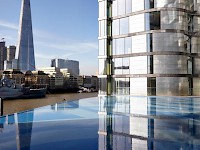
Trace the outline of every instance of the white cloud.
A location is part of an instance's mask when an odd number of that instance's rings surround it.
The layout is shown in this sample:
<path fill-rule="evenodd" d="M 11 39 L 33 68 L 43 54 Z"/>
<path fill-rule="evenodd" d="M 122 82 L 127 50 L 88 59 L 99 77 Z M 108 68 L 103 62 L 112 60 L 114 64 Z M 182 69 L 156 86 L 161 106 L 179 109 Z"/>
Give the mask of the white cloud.
<path fill-rule="evenodd" d="M 52 41 L 50 42 L 36 41 L 37 46 L 40 46 L 38 45 L 45 47 L 45 49 L 52 50 L 55 52 L 55 53 L 52 58 L 58 57 L 63 58 L 63 57 L 66 58 L 72 55 L 82 54 L 86 53 L 90 51 L 98 50 L 98 44 L 94 42 L 80 42 L 64 43 L 66 44 L 61 43 L 57 43 Z M 45 54 L 44 57 L 46 58 Z M 57 51 L 60 50 L 59 52 Z M 49 57 L 51 57 L 50 55 Z"/>
<path fill-rule="evenodd" d="M 55 57 L 55 55 L 46 55 L 48 54 L 35 53 L 35 57 L 41 58 L 44 59 L 51 59 Z"/>
<path fill-rule="evenodd" d="M 48 32 L 41 30 L 34 30 L 33 28 L 35 45 L 38 44 L 44 46 L 48 48 L 52 48 L 58 50 L 63 50 L 70 53 L 66 54 L 68 56 L 69 56 L 73 54 L 80 54 L 85 53 L 89 51 L 96 50 L 98 49 L 98 44 L 94 42 L 75 42 L 70 41 L 63 37 L 60 37 L 56 35 L 54 35 Z M 4 20 L 0 20 L 0 26 L 2 26 L 11 29 L 18 30 L 18 25 L 14 24 L 15 23 L 8 22 Z M 14 39 L 10 36 L 6 36 L 7 39 L 12 40 Z"/>
<path fill-rule="evenodd" d="M 10 22 L 8 22 L 4 20 L 0 20 L 0 26 L 4 27 L 15 30 L 18 30 L 18 25 Z"/>

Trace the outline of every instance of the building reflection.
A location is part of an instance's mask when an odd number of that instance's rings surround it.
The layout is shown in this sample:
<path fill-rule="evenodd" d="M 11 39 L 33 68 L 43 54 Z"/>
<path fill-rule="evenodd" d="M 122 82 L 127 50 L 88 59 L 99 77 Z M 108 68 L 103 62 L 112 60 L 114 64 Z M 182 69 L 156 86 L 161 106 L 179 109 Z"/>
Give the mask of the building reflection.
<path fill-rule="evenodd" d="M 51 109 L 56 111 L 63 110 L 74 109 L 79 108 L 79 100 L 76 100 L 72 101 L 68 101 L 60 103 L 57 103 L 53 105 L 51 105 Z"/>
<path fill-rule="evenodd" d="M 30 111 L 29 111 L 21 113 L 17 113 L 10 115 L 5 116 L 0 118 L 0 134 L 3 134 L 5 130 L 6 134 L 5 132 L 6 135 L 9 130 L 10 129 L 17 131 L 15 132 L 16 134 L 8 138 L 15 139 L 16 141 L 16 149 L 19 150 L 30 150 L 31 140 L 32 130 L 34 114 L 34 110 Z"/>
<path fill-rule="evenodd" d="M 30 144 L 33 142 L 34 142 L 34 137 L 32 138 L 34 135 L 32 131 L 33 130 L 34 116 L 34 110 L 31 110 L 20 113 L 17 113 L 10 115 L 0 117 L 0 150 L 5 148 L 1 147 L 5 145 L 6 148 L 21 150 L 30 150 L 31 148 L 34 144 Z M 64 110 L 65 111 L 79 108 L 79 101 L 77 100 L 73 101 L 68 101 L 61 103 L 56 104 L 51 106 L 50 109 L 54 111 L 60 111 Z M 9 142 L 13 144 L 8 144 Z"/>
<path fill-rule="evenodd" d="M 137 149 L 144 150 L 177 149 L 182 149 L 193 150 L 200 149 L 200 114 L 199 116 L 200 108 L 200 98 L 190 98 L 160 97 L 112 97 L 99 97 L 99 105 L 100 103 L 99 112 L 99 150 L 124 150 Z"/>

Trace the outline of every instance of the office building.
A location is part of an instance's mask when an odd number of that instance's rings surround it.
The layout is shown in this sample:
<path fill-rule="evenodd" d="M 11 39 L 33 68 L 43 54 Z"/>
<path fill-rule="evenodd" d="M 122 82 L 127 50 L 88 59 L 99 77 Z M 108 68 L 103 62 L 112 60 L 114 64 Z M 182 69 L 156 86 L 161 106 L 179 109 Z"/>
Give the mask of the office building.
<path fill-rule="evenodd" d="M 90 89 L 94 91 L 98 91 L 98 77 L 96 76 L 91 76 L 82 75 L 78 76 L 78 84 L 80 87 Z"/>
<path fill-rule="evenodd" d="M 8 48 L 7 46 L 6 55 L 7 53 L 6 60 L 4 62 L 4 70 L 13 69 L 17 69 L 17 67 L 15 68 L 12 67 L 13 61 L 12 63 L 13 59 L 15 59 L 16 46 L 9 46 Z"/>
<path fill-rule="evenodd" d="M 47 74 L 46 74 L 42 71 L 27 71 L 25 74 L 25 86 L 30 86 L 28 87 L 37 88 L 35 89 L 40 88 L 44 88 L 48 87 L 49 83 L 48 84 L 49 79 Z"/>
<path fill-rule="evenodd" d="M 39 68 L 39 70 L 45 72 L 43 73 L 48 74 L 49 80 L 49 87 L 50 89 L 54 89 L 61 88 L 59 89 L 63 88 L 64 81 L 64 77 L 60 70 L 60 68 L 54 67 L 42 67 L 44 68 Z"/>
<path fill-rule="evenodd" d="M 9 79 L 11 79 L 15 81 L 15 85 L 16 84 L 20 85 L 25 83 L 25 75 L 23 74 L 24 73 L 17 69 L 9 69 L 11 70 L 2 71 L 4 72 L 0 75 L 4 75 Z"/>
<path fill-rule="evenodd" d="M 24 71 L 31 70 L 29 71 L 35 70 L 35 64 L 34 47 L 33 41 L 32 24 L 31 13 L 30 0 L 22 0 L 21 10 L 20 19 L 20 23 L 18 44 L 16 54 L 16 59 L 18 59 L 18 69 Z"/>
<path fill-rule="evenodd" d="M 180 1 L 144 0 L 99 0 L 99 67 L 100 89 L 99 94 L 104 95 L 171 95 L 200 95 L 200 77 L 199 79 L 200 69 L 199 65 L 200 63 L 200 16 L 200 1 L 194 0 Z"/>
<path fill-rule="evenodd" d="M 7 54 L 6 47 L 5 46 L 5 42 L 3 41 L 1 42 L 0 43 L 0 70 L 4 70 L 4 61 L 6 60 Z"/>
<path fill-rule="evenodd" d="M 5 60 L 4 63 L 4 70 L 12 69 L 12 61 Z"/>
<path fill-rule="evenodd" d="M 51 62 L 51 67 L 57 67 L 61 69 L 68 68 L 69 72 L 77 76 L 79 75 L 79 61 L 64 59 L 52 59 Z"/>
<path fill-rule="evenodd" d="M 10 46 L 8 47 L 7 48 L 7 60 L 9 61 L 13 61 L 11 60 L 15 59 L 16 47 L 17 46 Z"/>

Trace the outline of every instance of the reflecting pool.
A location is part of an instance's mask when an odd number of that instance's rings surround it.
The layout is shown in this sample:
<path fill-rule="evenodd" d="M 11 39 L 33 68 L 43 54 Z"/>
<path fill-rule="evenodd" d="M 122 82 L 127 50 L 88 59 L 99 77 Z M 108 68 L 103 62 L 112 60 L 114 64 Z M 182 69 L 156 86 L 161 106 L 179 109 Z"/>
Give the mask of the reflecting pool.
<path fill-rule="evenodd" d="M 143 97 L 119 96 L 117 97 L 101 97 L 84 99 L 60 103 L 10 115 L 0 117 L 0 150 L 11 150 L 15 149 L 19 150 L 26 149 L 35 150 L 54 149 L 58 150 L 62 149 L 77 150 L 131 150 L 139 149 L 144 150 L 200 150 L 200 98 L 196 97 Z"/>

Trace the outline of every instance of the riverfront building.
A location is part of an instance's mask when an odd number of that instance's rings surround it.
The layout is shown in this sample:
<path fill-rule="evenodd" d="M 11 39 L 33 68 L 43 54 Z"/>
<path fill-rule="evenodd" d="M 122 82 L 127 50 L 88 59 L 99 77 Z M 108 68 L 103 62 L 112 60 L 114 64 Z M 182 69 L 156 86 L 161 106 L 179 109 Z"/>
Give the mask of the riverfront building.
<path fill-rule="evenodd" d="M 200 12 L 200 1 L 196 0 L 174 0 L 170 1 L 154 0 L 99 0 L 99 67 L 100 89 L 99 94 L 118 95 L 200 95 Z"/>
<path fill-rule="evenodd" d="M 1 42 L 0 43 L 0 70 L 3 70 L 4 68 L 4 62 L 6 59 L 7 53 L 5 45 L 5 42 L 3 41 Z"/>
<path fill-rule="evenodd" d="M 4 62 L 4 70 L 13 69 L 17 69 L 17 67 L 15 68 L 13 68 L 13 61 L 15 58 L 16 46 L 11 46 L 7 47 L 7 56 L 5 61 Z"/>
<path fill-rule="evenodd" d="M 66 59 L 52 59 L 51 62 L 51 67 L 57 67 L 61 69 L 68 68 L 70 72 L 77 76 L 79 75 L 79 61 L 72 60 Z"/>
<path fill-rule="evenodd" d="M 32 24 L 31 13 L 30 0 L 22 0 L 21 10 L 20 19 L 19 37 L 19 39 L 16 54 L 16 59 L 18 59 L 18 69 L 22 70 L 23 71 L 32 70 L 30 71 L 35 70 L 35 63 L 34 48 L 33 39 Z"/>
<path fill-rule="evenodd" d="M 7 60 L 9 61 L 13 61 L 11 60 L 15 59 L 16 47 L 17 46 L 10 46 L 8 47 L 7 48 Z"/>

